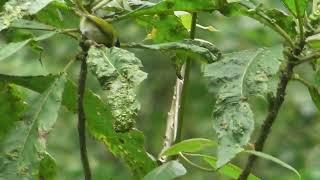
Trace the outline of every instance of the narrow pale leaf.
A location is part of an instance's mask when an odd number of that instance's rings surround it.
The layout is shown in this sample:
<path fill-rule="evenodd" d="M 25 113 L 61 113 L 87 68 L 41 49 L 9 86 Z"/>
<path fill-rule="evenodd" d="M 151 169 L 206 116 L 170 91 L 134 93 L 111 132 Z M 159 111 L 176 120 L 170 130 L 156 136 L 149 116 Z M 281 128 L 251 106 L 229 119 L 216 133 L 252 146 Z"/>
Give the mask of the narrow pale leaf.
<path fill-rule="evenodd" d="M 279 59 L 282 55 L 282 50 L 278 47 L 275 48 L 252 50 L 233 53 L 224 55 L 223 59 L 215 63 L 204 66 L 204 75 L 209 83 L 209 89 L 217 94 L 217 99 L 213 115 L 214 127 L 218 136 L 219 143 L 218 148 L 218 156 L 217 168 L 221 167 L 232 159 L 237 154 L 243 150 L 242 147 L 248 143 L 254 127 L 254 120 L 253 113 L 248 102 L 248 98 L 255 96 L 260 96 L 265 97 L 271 93 L 275 93 L 277 82 L 274 80 L 279 69 L 280 63 Z"/>
<path fill-rule="evenodd" d="M 24 16 L 32 15 L 35 14 L 43 8 L 53 0 L 31 0 L 33 1 L 25 0 L 11 0 L 7 2 L 6 2 L 3 8 L 3 11 L 0 17 L 0 31 L 1 31 L 9 26 L 15 20 L 20 19 Z"/>
<path fill-rule="evenodd" d="M 174 53 L 183 53 L 193 59 L 198 60 L 205 63 L 212 63 L 219 60 L 221 56 L 221 52 L 216 47 L 216 46 L 209 42 L 202 40 L 183 40 L 183 41 L 167 43 L 156 44 L 152 45 L 148 45 L 133 43 L 128 44 L 129 47 L 135 47 L 148 49 L 153 50 L 161 51 L 166 53 L 170 52 Z"/>
<path fill-rule="evenodd" d="M 252 154 L 261 158 L 272 161 L 273 162 L 280 165 L 281 166 L 290 170 L 294 172 L 299 178 L 300 180 L 301 178 L 301 177 L 299 173 L 296 169 L 284 162 L 279 159 L 267 154 L 261 152 L 249 150 L 245 150 L 244 152 L 251 154 Z"/>
<path fill-rule="evenodd" d="M 178 154 L 181 152 L 196 152 L 209 147 L 216 146 L 216 144 L 214 141 L 207 139 L 199 138 L 196 138 L 192 139 L 188 139 L 173 145 L 165 151 L 163 152 L 161 156 L 170 156 Z"/>
<path fill-rule="evenodd" d="M 315 87 L 310 87 L 308 88 L 309 92 L 309 93 L 314 103 L 319 111 L 320 111 L 320 95 L 318 89 Z"/>
<path fill-rule="evenodd" d="M 186 170 L 182 164 L 177 161 L 170 161 L 156 168 L 146 175 L 143 179 L 144 180 L 171 180 L 181 176 L 185 175 L 187 171 Z"/>
<path fill-rule="evenodd" d="M 134 54 L 130 52 L 116 47 L 109 49 L 105 47 L 103 48 L 97 48 L 92 46 L 88 53 L 88 57 L 87 62 L 89 68 L 98 79 L 102 87 L 105 91 L 107 95 L 107 103 L 111 108 L 113 117 L 115 118 L 114 129 L 118 132 L 127 132 L 134 127 L 140 105 L 136 99 L 136 90 L 141 82 L 148 77 L 146 73 L 140 70 L 142 64 L 140 60 L 136 58 Z"/>
<path fill-rule="evenodd" d="M 3 164 L 1 177 L 5 179 L 35 179 L 39 175 L 40 163 L 41 159 L 46 158 L 46 138 L 56 121 L 62 100 L 62 96 L 66 79 L 63 75 L 54 80 L 48 89 L 36 98 L 26 111 L 22 120 L 16 123 L 16 128 L 12 129 L 5 140 L 2 145 L 3 151 L 1 154 L 1 159 L 3 159 Z"/>

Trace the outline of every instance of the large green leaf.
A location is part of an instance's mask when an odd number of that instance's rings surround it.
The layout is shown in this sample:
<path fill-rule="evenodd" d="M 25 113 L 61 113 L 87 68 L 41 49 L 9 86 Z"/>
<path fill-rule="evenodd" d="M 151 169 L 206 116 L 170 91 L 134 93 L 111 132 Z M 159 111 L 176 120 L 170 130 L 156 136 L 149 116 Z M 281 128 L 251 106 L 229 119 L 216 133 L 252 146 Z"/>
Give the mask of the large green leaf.
<path fill-rule="evenodd" d="M 264 153 L 263 152 L 248 150 L 243 151 L 246 153 L 252 154 L 261 158 L 272 161 L 273 162 L 282 166 L 283 167 L 288 169 L 295 173 L 299 178 L 300 180 L 301 178 L 301 176 L 297 170 L 291 166 L 284 162 L 279 159 L 272 156 Z"/>
<path fill-rule="evenodd" d="M 177 161 L 170 161 L 156 168 L 146 175 L 143 179 L 144 180 L 171 180 L 181 176 L 185 175 L 187 171 L 186 170 L 182 164 Z"/>
<path fill-rule="evenodd" d="M 109 49 L 105 47 L 103 48 L 97 48 L 92 46 L 88 53 L 87 63 L 89 68 L 98 79 L 102 87 L 107 95 L 107 103 L 111 108 L 114 119 L 115 117 L 114 128 L 117 132 L 126 132 L 130 130 L 134 127 L 140 105 L 136 99 L 136 90 L 140 83 L 147 77 L 146 73 L 140 70 L 142 64 L 140 60 L 136 58 L 134 54 L 130 52 L 116 47 Z"/>
<path fill-rule="evenodd" d="M 278 71 L 280 65 L 279 58 L 281 58 L 282 52 L 281 48 L 277 47 L 278 48 L 267 49 L 263 49 L 244 51 L 226 54 L 222 60 L 212 64 L 205 65 L 204 70 L 204 76 L 209 80 L 209 88 L 217 94 L 217 99 L 213 115 L 214 123 L 214 127 L 218 136 L 219 143 L 218 148 L 218 156 L 217 169 L 228 162 L 238 153 L 242 151 L 242 146 L 248 143 L 254 127 L 254 120 L 253 113 L 249 105 L 248 100 L 251 96 L 263 96 L 276 91 L 276 82 L 273 80 Z"/>
<path fill-rule="evenodd" d="M 303 17 L 305 13 L 307 7 L 308 1 L 309 0 L 282 0 L 283 3 L 292 14 L 296 17 Z"/>
<path fill-rule="evenodd" d="M 132 130 L 126 133 L 116 133 L 112 126 L 114 117 L 112 116 L 110 107 L 105 104 L 98 95 L 89 90 L 87 90 L 85 94 L 84 101 L 85 110 L 89 132 L 93 137 L 105 144 L 110 151 L 118 158 L 124 160 L 136 178 L 141 178 L 144 176 L 156 166 L 150 155 L 144 150 L 144 138 L 143 133 L 137 130 Z M 42 76 L 30 76 L 22 77 L 16 76 L 0 75 L 0 81 L 10 82 L 38 92 L 43 92 L 50 84 L 54 80 L 56 76 L 52 75 Z M 77 94 L 77 88 L 75 84 L 69 80 L 67 81 L 63 96 L 62 104 L 68 108 L 71 112 L 76 112 Z"/>
<path fill-rule="evenodd" d="M 36 179 L 41 174 L 39 173 L 40 167 L 40 161 L 47 156 L 46 149 L 46 141 L 48 133 L 49 133 L 56 121 L 62 100 L 64 86 L 66 79 L 64 75 L 56 78 L 49 88 L 36 98 L 29 106 L 24 115 L 22 120 L 16 123 L 16 128 L 12 129 L 5 140 L 1 145 L 3 150 L 1 153 L 2 173 L 1 171 L 0 179 Z"/>
<path fill-rule="evenodd" d="M 5 137 L 8 132 L 14 127 L 14 123 L 16 123 L 21 118 L 23 110 L 24 110 L 24 105 L 23 101 L 20 96 L 19 91 L 14 87 L 16 86 L 12 85 L 2 82 L 0 82 L 0 105 L 1 103 L 0 110 L 0 115 L 1 113 L 0 122 L 1 122 L 0 129 L 0 143 Z M 1 145 L 0 147 L 0 152 L 1 150 Z"/>
<path fill-rule="evenodd" d="M 53 0 L 31 0 L 33 1 L 27 0 L 11 0 L 7 2 L 6 2 L 3 8 L 3 11 L 0 17 L 0 31 L 1 31 L 6 28 L 15 20 L 20 19 L 24 16 L 32 15 L 35 14 L 43 8 Z"/>
<path fill-rule="evenodd" d="M 221 54 L 219 50 L 214 45 L 209 42 L 202 40 L 184 40 L 177 42 L 165 43 L 149 45 L 135 43 L 131 43 L 127 46 L 132 47 L 142 48 L 160 51 L 167 53 L 183 53 L 188 56 L 195 60 L 200 60 L 201 62 L 208 63 L 212 63 L 218 60 L 221 56 Z"/>
<path fill-rule="evenodd" d="M 181 152 L 196 152 L 208 147 L 216 146 L 216 144 L 214 141 L 207 139 L 199 138 L 195 138 L 193 139 L 188 139 L 173 145 L 163 152 L 161 156 L 169 156 L 178 154 Z"/>

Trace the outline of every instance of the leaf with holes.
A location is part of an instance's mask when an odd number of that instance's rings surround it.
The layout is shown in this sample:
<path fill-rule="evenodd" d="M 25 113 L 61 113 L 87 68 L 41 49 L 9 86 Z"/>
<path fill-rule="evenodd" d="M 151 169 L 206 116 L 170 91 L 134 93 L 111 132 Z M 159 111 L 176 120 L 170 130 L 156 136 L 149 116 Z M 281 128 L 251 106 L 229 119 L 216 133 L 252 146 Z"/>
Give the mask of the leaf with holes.
<path fill-rule="evenodd" d="M 46 91 L 39 95 L 25 112 L 21 121 L 16 122 L 16 128 L 11 129 L 2 145 L 3 150 L 1 154 L 1 159 L 3 160 L 1 177 L 5 179 L 20 179 L 24 178 L 31 179 L 36 179 L 40 174 L 40 161 L 46 157 L 46 141 L 48 133 L 49 133 L 56 121 L 62 100 L 63 90 L 64 92 L 64 86 L 66 79 L 64 75 L 56 78 Z"/>
<path fill-rule="evenodd" d="M 248 98 L 255 96 L 259 96 L 264 97 L 271 93 L 275 93 L 276 89 L 276 77 L 280 64 L 279 58 L 282 56 L 282 50 L 278 47 L 273 48 L 242 51 L 224 55 L 223 59 L 213 64 L 205 65 L 204 70 L 204 76 L 208 81 L 210 90 L 218 94 L 213 114 L 214 127 L 218 136 L 219 145 L 218 146 L 218 156 L 217 168 L 221 167 L 228 162 L 237 154 L 242 151 L 242 147 L 248 143 L 254 127 L 254 118 L 253 113 L 248 102 Z"/>

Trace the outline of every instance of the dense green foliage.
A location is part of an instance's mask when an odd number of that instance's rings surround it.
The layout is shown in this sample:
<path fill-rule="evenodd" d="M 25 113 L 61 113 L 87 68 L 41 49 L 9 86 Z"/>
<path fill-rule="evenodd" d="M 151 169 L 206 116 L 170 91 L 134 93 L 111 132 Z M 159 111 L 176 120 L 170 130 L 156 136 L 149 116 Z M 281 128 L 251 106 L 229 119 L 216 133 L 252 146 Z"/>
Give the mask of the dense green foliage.
<path fill-rule="evenodd" d="M 77 140 L 75 114 L 81 115 L 79 105 L 83 105 L 86 124 L 89 162 L 94 179 L 127 179 L 210 179 L 266 179 L 319 179 L 320 151 L 318 143 L 320 96 L 319 92 L 320 24 L 320 2 L 303 0 L 260 1 L 252 0 L 106 0 L 5 0 L 0 3 L 0 179 L 82 179 L 83 173 Z M 116 28 L 120 41 L 120 47 L 105 47 L 79 31 L 80 18 L 87 12 L 108 22 Z M 78 89 L 81 85 L 79 70 L 79 63 L 89 71 L 83 100 Z M 106 28 L 92 22 L 97 31 Z M 254 164 L 257 157 L 262 160 L 258 165 Z"/>

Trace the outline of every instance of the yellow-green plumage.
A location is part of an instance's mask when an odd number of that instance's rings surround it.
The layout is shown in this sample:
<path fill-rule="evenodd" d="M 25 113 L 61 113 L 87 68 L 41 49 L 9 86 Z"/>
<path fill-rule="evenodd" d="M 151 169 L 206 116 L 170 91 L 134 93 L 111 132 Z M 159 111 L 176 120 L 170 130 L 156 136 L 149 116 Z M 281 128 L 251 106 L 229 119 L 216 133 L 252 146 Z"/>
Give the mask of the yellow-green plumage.
<path fill-rule="evenodd" d="M 84 15 L 81 20 L 80 25 L 80 29 L 83 35 L 87 37 L 89 39 L 94 41 L 99 44 L 103 44 L 107 46 L 107 47 L 111 47 L 114 46 L 117 41 L 117 35 L 115 30 L 112 25 L 101 18 L 98 17 L 93 15 L 88 14 L 84 14 Z"/>

